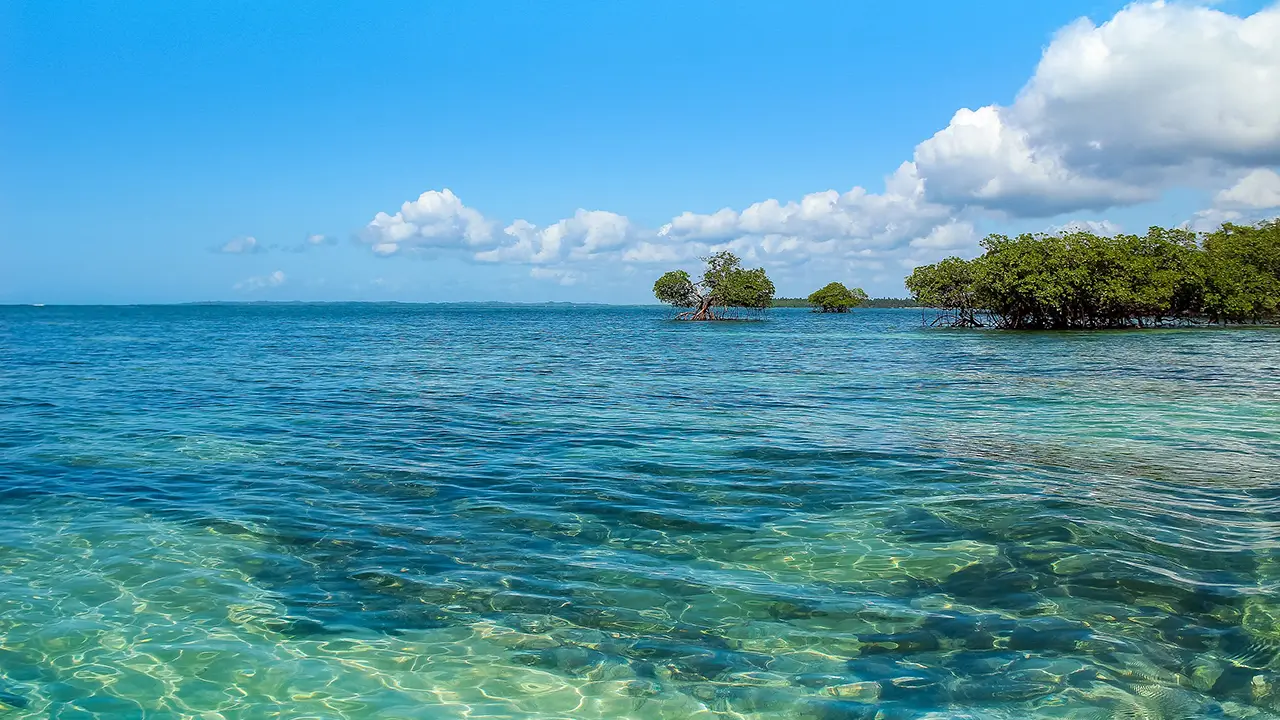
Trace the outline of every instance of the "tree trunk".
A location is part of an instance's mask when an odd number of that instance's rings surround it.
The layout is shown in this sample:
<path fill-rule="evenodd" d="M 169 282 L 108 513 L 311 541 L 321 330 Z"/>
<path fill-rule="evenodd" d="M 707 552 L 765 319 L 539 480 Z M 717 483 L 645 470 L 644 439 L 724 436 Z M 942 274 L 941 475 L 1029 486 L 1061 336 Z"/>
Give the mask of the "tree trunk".
<path fill-rule="evenodd" d="M 689 318 L 691 320 L 712 320 L 716 319 L 711 308 L 712 300 L 709 297 L 702 300 L 698 308 Z"/>

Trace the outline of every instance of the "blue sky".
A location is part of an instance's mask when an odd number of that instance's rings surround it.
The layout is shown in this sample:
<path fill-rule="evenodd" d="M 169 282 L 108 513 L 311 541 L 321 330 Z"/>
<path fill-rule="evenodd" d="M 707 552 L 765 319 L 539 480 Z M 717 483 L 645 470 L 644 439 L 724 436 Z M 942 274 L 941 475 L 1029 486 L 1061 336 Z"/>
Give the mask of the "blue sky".
<path fill-rule="evenodd" d="M 546 300 L 648 302 L 653 278 L 672 267 L 696 268 L 698 253 L 724 246 L 769 269 L 783 295 L 804 294 L 832 279 L 863 286 L 874 295 L 903 295 L 901 280 L 912 264 L 977 252 L 975 240 L 986 232 L 1041 230 L 1080 220 L 1136 232 L 1151 224 L 1203 223 L 1269 214 L 1280 179 L 1280 100 L 1264 79 L 1280 77 L 1275 4 L 1231 0 L 1206 7 L 1108 2 L 867 3 L 659 2 L 280 3 L 218 2 L 51 3 L 17 0 L 0 12 L 0 303 L 117 303 L 216 300 Z M 1180 119 L 1187 99 L 1205 105 L 1203 122 Z M 814 196 L 859 186 L 872 197 Z M 994 108 L 956 123 L 960 109 Z M 446 189 L 406 211 L 402 204 Z M 380 211 L 391 219 L 370 230 Z"/>

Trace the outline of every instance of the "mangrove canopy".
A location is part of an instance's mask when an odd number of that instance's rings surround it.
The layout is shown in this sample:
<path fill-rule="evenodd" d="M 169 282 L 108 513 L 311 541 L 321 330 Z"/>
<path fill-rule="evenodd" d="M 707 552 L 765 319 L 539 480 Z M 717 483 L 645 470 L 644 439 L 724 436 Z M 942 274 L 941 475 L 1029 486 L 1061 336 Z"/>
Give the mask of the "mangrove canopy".
<path fill-rule="evenodd" d="M 752 312 L 761 312 L 771 307 L 775 288 L 762 268 L 743 269 L 739 258 L 731 252 L 722 251 L 701 259 L 706 263 L 702 278 L 695 282 L 685 270 L 668 271 L 654 283 L 654 294 L 657 299 L 676 308 L 689 308 L 677 315 L 677 319 L 700 320 L 728 319 L 736 308 Z"/>
<path fill-rule="evenodd" d="M 981 242 L 984 253 L 971 261 L 955 257 L 915 269 L 905 282 L 917 303 L 941 311 L 933 323 L 961 327 L 988 326 L 1011 329 L 1063 329 L 1136 327 L 1197 322 L 1234 323 L 1275 322 L 1280 319 L 1280 219 L 1247 226 L 1227 223 L 1214 233 L 1198 234 L 1187 230 L 1153 227 L 1144 235 L 1101 236 L 1087 231 L 1056 234 L 990 235 Z"/>
<path fill-rule="evenodd" d="M 860 288 L 855 288 L 851 290 L 839 282 L 832 282 L 809 295 L 807 299 L 808 303 L 817 310 L 824 313 L 846 313 L 852 308 L 857 307 L 867 301 L 868 295 Z"/>

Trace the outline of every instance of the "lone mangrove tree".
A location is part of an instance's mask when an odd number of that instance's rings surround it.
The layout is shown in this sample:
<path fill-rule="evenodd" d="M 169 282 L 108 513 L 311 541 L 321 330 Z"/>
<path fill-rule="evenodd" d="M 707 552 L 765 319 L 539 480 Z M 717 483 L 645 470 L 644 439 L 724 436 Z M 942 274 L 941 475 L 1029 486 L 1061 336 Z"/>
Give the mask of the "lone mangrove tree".
<path fill-rule="evenodd" d="M 687 271 L 677 270 L 665 273 L 654 283 L 654 293 L 657 299 L 676 308 L 689 308 L 677 315 L 676 319 L 699 320 L 712 320 L 729 319 L 733 309 L 742 309 L 751 312 L 762 312 L 771 307 L 775 288 L 762 268 L 743 269 L 739 258 L 730 252 L 722 251 L 701 259 L 706 263 L 702 278 L 695 282 Z"/>
<path fill-rule="evenodd" d="M 832 282 L 808 296 L 808 303 L 818 311 L 824 313 L 847 313 L 852 308 L 857 307 L 867 301 L 868 295 L 860 288 L 855 288 L 851 290 L 841 283 L 837 282 Z"/>

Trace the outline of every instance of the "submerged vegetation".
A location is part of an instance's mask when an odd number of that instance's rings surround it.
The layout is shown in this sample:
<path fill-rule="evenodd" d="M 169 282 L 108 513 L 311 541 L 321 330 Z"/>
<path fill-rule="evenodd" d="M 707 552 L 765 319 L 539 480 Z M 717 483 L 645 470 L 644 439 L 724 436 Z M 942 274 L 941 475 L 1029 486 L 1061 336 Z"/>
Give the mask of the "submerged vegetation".
<path fill-rule="evenodd" d="M 721 320 L 736 317 L 738 312 L 759 313 L 771 307 L 775 288 L 763 268 L 743 269 L 739 258 L 731 252 L 722 251 L 702 259 L 706 264 L 702 278 L 695 283 L 685 270 L 668 271 L 655 282 L 653 290 L 657 299 L 676 308 L 690 308 L 676 315 L 676 319 L 699 320 Z"/>
<path fill-rule="evenodd" d="M 969 261 L 954 257 L 917 269 L 904 281 L 919 305 L 939 309 L 934 325 L 1015 329 L 1075 329 L 1141 327 L 1200 322 L 1225 323 L 1255 323 L 1280 321 L 1280 219 L 1249 226 L 1226 224 L 1213 233 L 1199 234 L 1187 230 L 1152 227 L 1146 235 L 1101 236 L 1087 231 L 1058 234 L 990 235 L 981 242 L 984 254 Z"/>
<path fill-rule="evenodd" d="M 851 290 L 839 282 L 832 282 L 809 295 L 807 302 L 819 312 L 828 313 L 847 313 L 851 308 L 861 306 L 868 298 L 867 294 L 860 288 L 855 288 Z"/>

